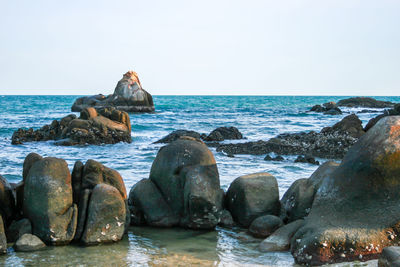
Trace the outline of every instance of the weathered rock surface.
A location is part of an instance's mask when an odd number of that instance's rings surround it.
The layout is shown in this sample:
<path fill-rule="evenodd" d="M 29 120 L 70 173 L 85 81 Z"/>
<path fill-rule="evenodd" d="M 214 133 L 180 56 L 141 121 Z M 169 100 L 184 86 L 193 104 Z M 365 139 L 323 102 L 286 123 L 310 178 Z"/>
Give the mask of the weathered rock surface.
<path fill-rule="evenodd" d="M 17 212 L 16 210 L 15 199 L 11 185 L 8 182 L 4 177 L 0 175 L 0 214 L 2 217 L 5 225 L 8 226 L 11 222 Z"/>
<path fill-rule="evenodd" d="M 394 103 L 387 101 L 380 101 L 370 97 L 354 97 L 350 98 L 341 100 L 337 103 L 338 106 L 353 107 L 357 107 L 376 108 L 380 108 L 393 107 Z"/>
<path fill-rule="evenodd" d="M 283 221 L 278 217 L 273 215 L 265 215 L 257 218 L 250 224 L 249 231 L 254 237 L 260 238 L 264 238 L 269 236 L 279 228 L 283 225 Z"/>
<path fill-rule="evenodd" d="M 265 215 L 279 215 L 280 211 L 280 206 L 278 185 L 275 177 L 268 173 L 255 173 L 236 178 L 231 184 L 226 194 L 225 200 L 226 208 L 230 211 L 233 218 L 237 223 L 244 227 L 249 227 L 252 221 L 258 217 Z"/>
<path fill-rule="evenodd" d="M 400 267 L 400 247 L 396 246 L 391 246 L 383 249 L 378 262 L 378 267 Z"/>
<path fill-rule="evenodd" d="M 7 241 L 4 226 L 3 220 L 1 214 L 0 217 L 0 255 L 2 254 L 6 254 L 7 252 Z"/>
<path fill-rule="evenodd" d="M 50 125 L 46 125 L 39 129 L 35 130 L 31 128 L 28 130 L 21 128 L 14 132 L 12 138 L 12 144 L 21 144 L 26 142 L 56 140 L 56 145 L 66 145 L 101 144 L 112 144 L 120 142 L 131 142 L 131 126 L 129 116 L 126 112 L 110 108 L 95 109 L 93 108 L 87 108 L 82 110 L 79 119 L 73 114 L 63 117 L 60 121 L 54 120 Z"/>
<path fill-rule="evenodd" d="M 364 131 L 368 131 L 370 129 L 382 118 L 388 116 L 395 116 L 400 115 L 400 103 L 398 104 L 396 104 L 393 109 L 386 110 L 381 114 L 369 120 L 367 124 L 364 129 Z"/>
<path fill-rule="evenodd" d="M 32 227 L 30 222 L 28 219 L 24 218 L 25 219 L 20 219 L 22 220 L 12 222 L 10 226 L 8 227 L 6 233 L 8 243 L 9 242 L 14 242 L 18 240 L 22 235 L 27 234 L 31 234 L 32 232 Z"/>
<path fill-rule="evenodd" d="M 347 116 L 342 120 L 331 127 L 326 127 L 322 129 L 320 133 L 314 132 L 315 131 L 289 134 L 282 134 L 267 141 L 261 141 L 232 144 L 220 144 L 217 148 L 217 152 L 223 152 L 227 154 L 249 154 L 256 155 L 267 154 L 273 152 L 282 155 L 309 155 L 315 157 L 338 159 L 342 158 L 350 147 L 364 134 L 362 127 L 362 123 L 355 114 Z"/>
<path fill-rule="evenodd" d="M 155 142 L 154 143 L 154 144 L 161 143 L 170 143 L 177 140 L 182 137 L 185 136 L 192 137 L 196 139 L 203 139 L 207 136 L 205 134 L 201 134 L 197 132 L 188 130 L 176 130 L 159 140 Z"/>
<path fill-rule="evenodd" d="M 268 237 L 260 243 L 259 248 L 262 252 L 263 252 L 286 251 L 290 249 L 290 245 L 292 237 L 296 233 L 298 229 L 304 225 L 304 220 L 300 219 L 292 222 L 288 224 L 281 227 Z"/>
<path fill-rule="evenodd" d="M 131 190 L 130 201 L 134 208 L 142 212 L 146 220 L 152 225 L 169 227 L 175 225 L 195 229 L 212 229 L 217 225 L 220 220 L 220 213 L 222 209 L 222 196 L 223 192 L 220 188 L 220 184 L 218 171 L 215 160 L 211 152 L 203 142 L 197 139 L 185 136 L 161 148 L 158 153 L 156 158 L 153 163 L 150 174 L 150 179 L 141 181 Z"/>
<path fill-rule="evenodd" d="M 19 252 L 29 252 L 36 251 L 42 249 L 47 246 L 36 236 L 28 233 L 23 235 L 15 242 L 14 249 Z"/>
<path fill-rule="evenodd" d="M 154 112 L 155 110 L 152 96 L 147 91 L 143 89 L 138 76 L 136 72 L 132 71 L 129 71 L 124 74 L 122 79 L 118 82 L 114 92 L 112 95 L 105 96 L 101 94 L 87 97 L 83 97 L 76 99 L 71 108 L 71 111 L 79 112 L 88 107 L 105 108 L 114 107 L 120 110 L 128 112 Z"/>
<path fill-rule="evenodd" d="M 208 136 L 203 139 L 206 141 L 217 142 L 227 140 L 232 140 L 243 139 L 243 136 L 239 130 L 235 127 L 219 127 L 211 132 Z"/>
<path fill-rule="evenodd" d="M 86 245 L 93 245 L 103 243 L 115 242 L 121 240 L 125 230 L 126 212 L 125 203 L 124 199 L 118 190 L 113 186 L 105 184 L 97 184 L 94 188 L 90 198 L 87 214 L 87 218 L 85 228 L 81 240 Z"/>
<path fill-rule="evenodd" d="M 399 192 L 400 188 L 400 116 L 390 116 L 382 119 L 361 138 L 348 152 L 340 165 L 328 176 L 324 179 L 315 196 L 310 214 L 305 218 L 305 225 L 297 231 L 291 242 L 291 251 L 297 263 L 313 265 L 346 261 L 350 261 L 358 259 L 366 260 L 378 257 L 384 247 L 399 243 L 400 208 L 398 204 L 400 200 Z"/>
<path fill-rule="evenodd" d="M 42 240 L 47 243 L 55 245 L 66 244 L 71 241 L 75 233 L 77 218 L 77 207 L 73 204 L 72 195 L 71 176 L 66 162 L 62 159 L 48 157 L 37 161 L 32 165 L 25 180 L 23 208 L 25 216 L 32 222 L 33 230 L 33 234 L 38 236 Z"/>

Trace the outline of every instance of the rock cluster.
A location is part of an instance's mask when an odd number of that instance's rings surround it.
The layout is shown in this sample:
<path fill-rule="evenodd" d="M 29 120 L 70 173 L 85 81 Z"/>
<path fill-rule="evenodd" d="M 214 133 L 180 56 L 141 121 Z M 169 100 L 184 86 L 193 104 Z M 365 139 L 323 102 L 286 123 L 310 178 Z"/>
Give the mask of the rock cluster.
<path fill-rule="evenodd" d="M 354 97 L 350 98 L 341 100 L 337 103 L 338 106 L 353 107 L 357 107 L 376 108 L 380 108 L 393 107 L 394 103 L 387 101 L 380 101 L 370 97 Z"/>
<path fill-rule="evenodd" d="M 128 71 L 118 83 L 113 94 L 106 96 L 101 94 L 87 97 L 78 98 L 73 104 L 70 111 L 78 112 L 88 107 L 105 108 L 114 107 L 117 109 L 128 112 L 153 112 L 155 111 L 152 95 L 143 89 L 138 76 L 136 72 L 132 71 Z"/>
<path fill-rule="evenodd" d="M 25 142 L 56 140 L 55 144 L 68 146 L 72 145 L 95 144 L 112 144 L 120 142 L 131 142 L 131 127 L 129 115 L 125 112 L 112 108 L 103 108 L 99 109 L 91 108 L 86 108 L 81 111 L 79 119 L 73 113 L 65 117 L 58 121 L 54 120 L 50 125 L 46 125 L 39 129 L 35 130 L 31 128 L 28 130 L 21 128 L 14 132 L 12 136 L 12 144 L 21 144 Z"/>
<path fill-rule="evenodd" d="M 74 169 L 71 175 L 65 160 L 51 157 L 44 158 L 37 154 L 31 152 L 24 160 L 23 181 L 18 185 L 21 189 L 8 196 L 9 188 L 5 179 L 0 179 L 1 188 L 0 193 L 0 205 L 1 209 L 0 224 L 0 253 L 6 253 L 7 242 L 15 242 L 14 247 L 16 251 L 33 251 L 38 250 L 48 245 L 66 245 L 73 241 L 88 245 L 120 241 L 129 223 L 129 210 L 127 206 L 127 195 L 124 183 L 119 173 L 93 160 L 88 160 L 85 165 L 79 161 L 75 163 Z"/>
<path fill-rule="evenodd" d="M 386 110 L 381 114 L 369 120 L 367 124 L 364 129 L 366 131 L 367 131 L 373 127 L 378 121 L 384 117 L 389 116 L 396 116 L 400 115 L 400 103 L 395 105 L 393 105 L 395 106 L 391 109 Z"/>
<path fill-rule="evenodd" d="M 340 110 L 335 102 L 326 102 L 328 103 L 324 103 L 321 107 L 321 105 L 316 105 L 311 108 L 310 111 L 323 113 L 327 115 L 338 115 L 342 114 L 342 111 Z"/>
<path fill-rule="evenodd" d="M 362 127 L 362 122 L 354 113 L 347 116 L 331 127 L 326 127 L 322 129 L 320 133 L 314 132 L 315 131 L 289 134 L 282 134 L 267 141 L 261 141 L 231 144 L 221 144 L 217 147 L 217 151 L 223 152 L 227 154 L 249 154 L 256 155 L 267 154 L 273 152 L 280 155 L 309 155 L 315 157 L 338 159 L 342 158 L 350 147 L 365 133 Z"/>

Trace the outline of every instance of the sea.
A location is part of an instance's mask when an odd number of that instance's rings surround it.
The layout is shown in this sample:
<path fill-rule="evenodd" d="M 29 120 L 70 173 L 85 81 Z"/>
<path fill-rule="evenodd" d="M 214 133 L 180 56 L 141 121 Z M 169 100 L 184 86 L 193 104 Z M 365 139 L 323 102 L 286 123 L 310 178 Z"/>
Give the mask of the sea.
<path fill-rule="evenodd" d="M 24 158 L 31 152 L 46 156 L 62 158 L 66 160 L 71 170 L 75 161 L 79 160 L 83 162 L 94 159 L 122 174 L 128 192 L 135 183 L 144 178 L 148 178 L 152 163 L 163 144 L 152 144 L 176 129 L 186 129 L 208 134 L 217 127 L 228 126 L 237 127 L 246 139 L 234 141 L 224 141 L 224 143 L 266 140 L 282 133 L 293 133 L 303 131 L 319 131 L 324 127 L 332 125 L 351 113 L 356 113 L 365 125 L 368 120 L 382 112 L 382 109 L 371 109 L 366 113 L 357 113 L 366 108 L 342 108 L 343 115 L 332 116 L 307 111 L 314 105 L 346 98 L 350 96 L 154 96 L 155 113 L 129 113 L 132 126 L 132 143 L 122 143 L 96 146 L 92 145 L 67 147 L 54 145 L 52 141 L 27 143 L 20 145 L 11 145 L 11 135 L 19 128 L 39 128 L 72 113 L 71 108 L 73 102 L 78 96 L 20 96 L 2 95 L 0 99 L 0 174 L 13 184 L 22 180 L 22 169 Z M 16 266 L 162 266 L 294 266 L 294 260 L 289 252 L 259 253 L 258 246 L 262 239 L 251 238 L 244 229 L 237 228 L 233 229 L 218 228 L 214 231 L 193 231 L 176 228 L 170 229 L 161 229 L 145 227 L 132 227 L 122 241 L 115 244 L 86 247 L 75 245 L 59 247 L 49 247 L 41 251 L 28 253 L 16 252 L 10 247 L 7 254 L 0 257 L 0 265 Z M 305 163 L 294 163 L 295 156 L 284 156 L 285 160 L 281 162 L 264 161 L 265 155 L 236 155 L 232 159 L 221 152 L 216 152 L 215 148 L 210 148 L 216 160 L 220 176 L 221 186 L 225 191 L 234 179 L 243 175 L 259 172 L 269 172 L 277 178 L 281 198 L 291 184 L 297 179 L 309 177 L 318 166 Z M 373 97 L 379 100 L 400 102 L 400 97 L 381 97 Z M 316 158 L 322 163 L 327 159 Z"/>

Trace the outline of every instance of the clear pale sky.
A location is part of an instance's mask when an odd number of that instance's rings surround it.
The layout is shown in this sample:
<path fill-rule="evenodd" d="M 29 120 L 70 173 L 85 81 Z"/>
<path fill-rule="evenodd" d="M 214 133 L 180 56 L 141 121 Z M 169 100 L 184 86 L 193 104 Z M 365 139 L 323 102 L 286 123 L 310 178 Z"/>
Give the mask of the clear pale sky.
<path fill-rule="evenodd" d="M 378 0 L 292 0 L 210 0 L 196 1 L 186 0 L 152 1 L 112 0 L 108 1 L 0 0 L 0 94 L 81 94 L 112 93 L 117 82 L 125 72 L 131 69 L 137 71 L 144 88 L 153 94 L 199 94 L 285 95 L 289 94 L 312 95 L 400 95 L 400 1 Z"/>

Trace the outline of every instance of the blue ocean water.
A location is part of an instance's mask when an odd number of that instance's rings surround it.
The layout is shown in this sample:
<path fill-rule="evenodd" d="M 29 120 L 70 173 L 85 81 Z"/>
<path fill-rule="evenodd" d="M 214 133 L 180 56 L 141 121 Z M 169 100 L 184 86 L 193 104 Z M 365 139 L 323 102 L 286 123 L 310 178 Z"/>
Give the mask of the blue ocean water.
<path fill-rule="evenodd" d="M 335 96 L 154 96 L 156 112 L 152 114 L 130 114 L 133 140 L 131 144 L 121 143 L 113 145 L 69 147 L 55 146 L 52 141 L 11 145 L 12 132 L 21 127 L 39 128 L 55 119 L 59 119 L 71 113 L 70 108 L 77 96 L 0 96 L 0 173 L 11 182 L 18 182 L 22 176 L 22 166 L 25 156 L 32 151 L 45 156 L 51 156 L 65 159 L 71 169 L 76 160 L 84 161 L 94 159 L 120 172 L 128 189 L 138 181 L 148 177 L 151 165 L 161 144 L 151 144 L 174 130 L 184 129 L 207 133 L 220 126 L 236 126 L 249 141 L 266 140 L 282 133 L 314 130 L 319 131 L 324 127 L 332 125 L 350 113 L 360 111 L 360 108 L 354 109 L 344 108 L 345 113 L 339 117 L 307 112 L 312 105 L 347 98 Z M 225 190 L 236 177 L 246 174 L 263 171 L 269 172 L 277 178 L 281 196 L 296 179 L 309 177 L 318 166 L 293 162 L 295 156 L 287 156 L 288 160 L 281 162 L 269 162 L 263 160 L 264 156 L 239 155 L 230 158 L 211 147 L 217 162 L 222 186 Z M 291 264 L 292 260 L 289 254 L 269 255 L 252 252 L 244 245 L 238 245 L 238 250 L 242 249 L 244 254 L 234 254 L 235 246 L 229 248 L 227 252 L 223 247 L 235 241 L 237 233 L 226 234 L 230 231 L 219 230 L 218 234 L 222 236 L 216 245 L 221 247 L 217 256 L 217 261 L 235 263 L 239 264 L 245 262 L 273 265 L 277 262 Z M 375 112 L 357 114 L 365 124 L 369 119 L 377 115 Z M 377 99 L 400 102 L 400 97 L 376 97 Z M 11 254 L 8 263 L 16 263 L 18 256 Z M 135 240 L 138 236 L 130 232 L 129 240 Z M 128 245 L 133 246 L 135 242 L 128 241 Z M 319 159 L 322 163 L 325 159 Z"/>

